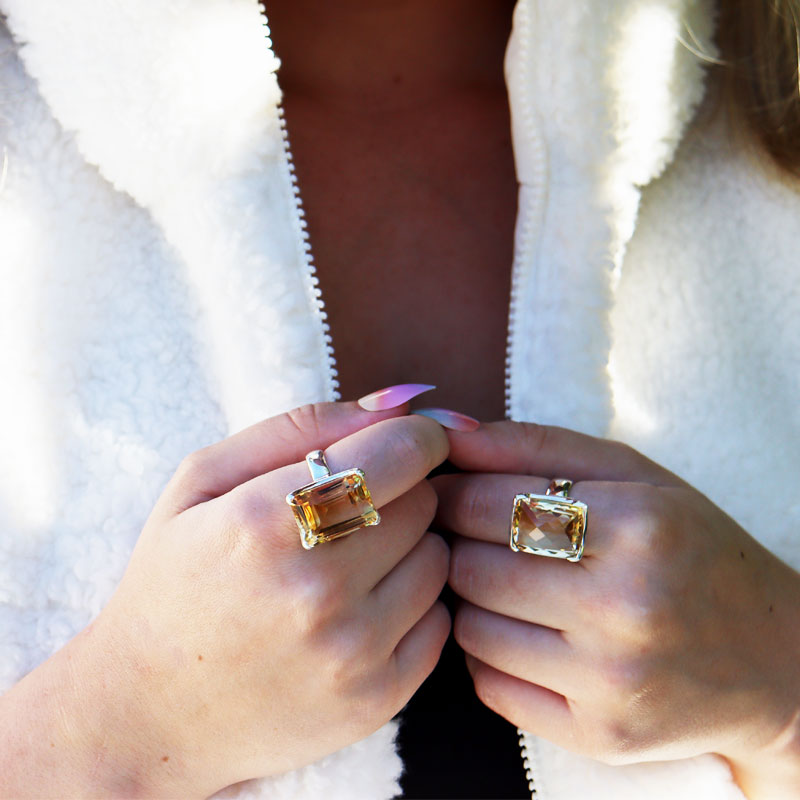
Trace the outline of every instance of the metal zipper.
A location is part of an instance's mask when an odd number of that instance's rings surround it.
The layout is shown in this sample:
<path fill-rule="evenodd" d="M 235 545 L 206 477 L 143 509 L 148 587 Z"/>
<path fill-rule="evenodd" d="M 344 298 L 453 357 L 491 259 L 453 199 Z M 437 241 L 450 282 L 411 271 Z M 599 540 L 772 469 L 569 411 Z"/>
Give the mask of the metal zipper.
<path fill-rule="evenodd" d="M 282 98 L 278 105 L 278 114 L 285 162 L 293 197 L 293 223 L 296 234 L 296 240 L 301 243 L 300 257 L 305 288 L 320 326 L 322 340 L 321 347 L 325 361 L 325 401 L 340 401 L 338 373 L 331 334 L 311 246 L 306 216 L 295 168 Z M 268 47 L 272 50 L 272 44 L 268 19 L 263 3 L 258 3 Z"/>
<path fill-rule="evenodd" d="M 515 236 L 515 249 L 512 269 L 505 367 L 505 417 L 510 420 L 516 395 L 513 379 L 513 367 L 515 358 L 517 329 L 517 307 L 520 288 L 526 272 L 530 272 L 530 257 L 541 223 L 546 181 L 546 161 L 544 143 L 540 135 L 536 115 L 529 103 L 528 95 L 523 92 L 514 111 L 522 117 L 524 128 L 532 138 L 529 145 L 532 158 L 536 165 L 535 188 L 537 192 L 535 200 L 523 219 L 519 221 Z M 530 85 L 532 78 L 528 75 L 531 65 L 529 49 L 531 25 L 531 13 L 530 0 L 519 0 L 515 13 L 515 22 L 520 40 L 520 61 L 526 69 L 521 81 L 526 85 Z"/>
<path fill-rule="evenodd" d="M 537 167 L 533 189 L 536 193 L 534 202 L 527 208 L 525 217 L 519 221 L 516 233 L 515 250 L 512 270 L 505 369 L 505 417 L 510 420 L 516 397 L 513 376 L 518 331 L 517 316 L 517 306 L 522 282 L 531 269 L 530 260 L 541 223 L 547 176 L 544 143 L 540 135 L 535 113 L 528 101 L 528 94 L 523 92 L 515 112 L 521 114 L 524 128 L 533 139 L 530 143 L 531 153 Z M 518 0 L 518 6 L 515 10 L 515 21 L 520 39 L 520 60 L 524 67 L 523 84 L 529 86 L 532 78 L 528 73 L 531 63 L 529 48 L 531 28 L 531 8 L 529 0 Z M 524 770 L 532 800 L 544 800 L 537 787 L 541 786 L 534 749 L 523 729 L 518 729 L 519 743 Z"/>
<path fill-rule="evenodd" d="M 321 326 L 327 371 L 326 384 L 326 400 L 338 401 L 340 397 L 338 376 L 334 348 L 312 252 L 306 217 L 293 158 L 282 99 L 278 106 L 279 123 L 284 153 L 293 195 L 293 221 L 301 243 L 305 285 L 314 305 Z M 505 364 L 505 417 L 510 420 L 514 391 L 512 372 L 516 333 L 516 309 L 520 285 L 539 217 L 540 201 L 528 214 L 517 234 L 517 243 L 512 268 Z M 521 754 L 532 800 L 541 800 L 537 787 L 537 771 L 535 759 L 522 730 L 518 730 Z M 520 34 L 522 38 L 522 62 L 529 65 L 528 52 L 530 13 L 526 0 L 519 0 L 523 3 L 519 16 Z M 526 100 L 521 110 L 527 131 L 536 131 L 533 113 Z M 268 45 L 272 49 L 268 19 L 264 7 L 260 3 L 260 13 Z M 541 140 L 536 136 L 535 147 L 539 154 L 540 176 L 544 176 L 544 160 Z M 543 179 L 539 185 L 544 186 Z"/>
<path fill-rule="evenodd" d="M 545 800 L 539 791 L 541 784 L 538 771 L 538 763 L 534 753 L 533 743 L 528 743 L 529 734 L 519 730 L 519 743 L 523 758 L 523 763 L 530 793 L 532 800 Z"/>

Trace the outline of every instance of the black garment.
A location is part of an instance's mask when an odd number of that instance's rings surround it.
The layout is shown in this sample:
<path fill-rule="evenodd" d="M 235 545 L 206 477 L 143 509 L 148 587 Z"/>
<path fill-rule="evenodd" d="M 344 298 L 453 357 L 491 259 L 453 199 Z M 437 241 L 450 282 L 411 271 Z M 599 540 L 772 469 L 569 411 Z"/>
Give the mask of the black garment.
<path fill-rule="evenodd" d="M 406 769 L 401 780 L 404 798 L 416 800 L 530 800 L 516 728 L 483 705 L 476 697 L 471 678 L 465 664 L 464 655 L 451 634 L 436 668 L 400 715 L 399 749 Z M 452 614 L 459 599 L 446 587 L 442 597 Z M 456 471 L 447 462 L 435 474 Z"/>
<path fill-rule="evenodd" d="M 471 678 L 466 668 L 463 653 L 451 635 L 438 665 L 400 716 L 399 750 L 405 765 L 405 771 L 401 780 L 404 798 L 416 800 L 529 800 L 530 794 L 525 776 L 516 728 L 480 703 L 474 692 Z"/>

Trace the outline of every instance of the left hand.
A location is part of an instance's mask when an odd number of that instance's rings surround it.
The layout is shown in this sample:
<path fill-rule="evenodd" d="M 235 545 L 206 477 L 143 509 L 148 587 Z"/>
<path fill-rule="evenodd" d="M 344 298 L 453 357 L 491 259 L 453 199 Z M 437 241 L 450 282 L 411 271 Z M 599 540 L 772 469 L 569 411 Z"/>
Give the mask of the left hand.
<path fill-rule="evenodd" d="M 518 726 L 579 753 L 613 764 L 682 758 L 712 752 L 725 756 L 745 773 L 754 760 L 791 753 L 797 758 L 800 699 L 800 576 L 764 548 L 698 491 L 629 447 L 558 428 L 498 421 L 469 434 L 451 433 L 450 461 L 468 474 L 442 476 L 433 481 L 439 497 L 438 523 L 457 534 L 452 550 L 450 584 L 464 600 L 453 623 L 456 637 L 466 654 L 478 696 L 488 706 Z M 511 510 L 515 493 L 543 493 L 554 476 L 575 480 L 570 496 L 589 507 L 585 555 L 579 564 L 510 551 L 508 545 Z M 770 497 L 768 487 L 742 486 L 768 514 L 780 514 L 781 498 Z"/>

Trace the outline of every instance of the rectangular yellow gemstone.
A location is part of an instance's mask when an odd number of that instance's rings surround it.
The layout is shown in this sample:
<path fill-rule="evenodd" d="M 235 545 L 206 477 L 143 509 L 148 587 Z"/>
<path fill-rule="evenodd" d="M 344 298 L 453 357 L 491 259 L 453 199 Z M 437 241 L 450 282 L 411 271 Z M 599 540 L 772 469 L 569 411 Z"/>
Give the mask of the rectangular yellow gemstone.
<path fill-rule="evenodd" d="M 381 519 L 366 485 L 364 471 L 355 469 L 336 474 L 301 488 L 287 496 L 287 501 L 292 508 L 301 533 L 301 538 L 304 548 L 309 549 L 320 543 L 330 541 L 347 535 L 365 526 L 377 525 Z"/>
<path fill-rule="evenodd" d="M 585 504 L 551 495 L 522 495 L 516 495 L 511 524 L 511 546 L 513 550 L 547 556 L 578 560 L 582 554 L 587 512 Z"/>

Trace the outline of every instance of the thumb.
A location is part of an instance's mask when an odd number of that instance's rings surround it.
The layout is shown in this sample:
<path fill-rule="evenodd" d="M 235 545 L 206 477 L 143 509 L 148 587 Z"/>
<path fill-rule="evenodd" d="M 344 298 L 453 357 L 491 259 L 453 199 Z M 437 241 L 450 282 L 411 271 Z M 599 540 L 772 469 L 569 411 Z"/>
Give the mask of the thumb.
<path fill-rule="evenodd" d="M 620 442 L 594 437 L 565 428 L 505 420 L 483 424 L 479 429 L 468 434 L 448 431 L 450 443 L 449 461 L 463 471 L 530 475 L 546 478 L 564 477 L 576 481 L 604 481 L 641 482 L 664 486 L 686 486 L 679 478 L 632 448 Z"/>
<path fill-rule="evenodd" d="M 343 438 L 380 421 L 408 414 L 408 404 L 382 411 L 366 411 L 355 402 L 307 404 L 255 424 L 221 441 L 191 453 L 182 461 L 158 502 L 156 512 L 173 516 L 195 505 L 225 494 L 242 483 L 291 463 L 302 461 L 310 451 L 326 448 Z"/>

